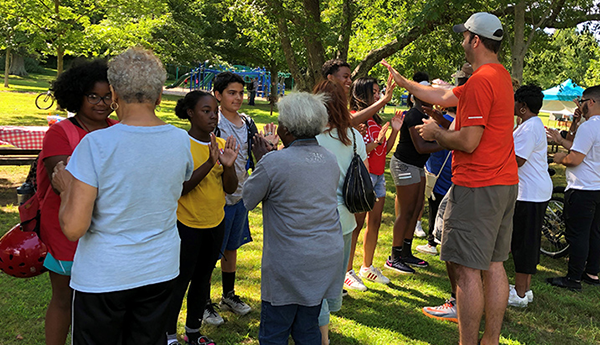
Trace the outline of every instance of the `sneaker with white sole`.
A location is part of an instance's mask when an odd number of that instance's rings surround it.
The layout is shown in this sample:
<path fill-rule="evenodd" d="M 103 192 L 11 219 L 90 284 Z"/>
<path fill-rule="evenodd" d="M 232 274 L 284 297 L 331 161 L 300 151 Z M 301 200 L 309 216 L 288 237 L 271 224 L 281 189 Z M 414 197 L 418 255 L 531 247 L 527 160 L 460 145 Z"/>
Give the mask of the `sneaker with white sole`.
<path fill-rule="evenodd" d="M 516 289 L 513 288 L 509 290 L 508 305 L 511 306 L 516 307 L 520 307 L 522 308 L 527 307 L 528 303 L 528 299 L 526 295 L 523 297 L 518 296 Z"/>
<path fill-rule="evenodd" d="M 403 274 L 412 274 L 416 273 L 414 269 L 410 267 L 399 258 L 393 259 L 390 255 L 383 267 L 394 270 Z"/>
<path fill-rule="evenodd" d="M 221 310 L 231 311 L 238 315 L 242 316 L 247 314 L 253 309 L 241 300 L 234 292 L 235 291 L 230 291 L 227 295 L 223 296 L 219 306 Z"/>
<path fill-rule="evenodd" d="M 426 234 L 422 227 L 421 221 L 418 221 L 416 225 L 414 234 L 416 237 L 423 238 L 427 237 L 427 232 Z"/>
<path fill-rule="evenodd" d="M 360 277 L 377 283 L 386 284 L 390 283 L 390 279 L 384 276 L 380 270 L 372 265 L 370 267 L 366 267 L 362 266 L 359 272 Z"/>
<path fill-rule="evenodd" d="M 532 302 L 534 297 L 533 295 L 533 291 L 531 289 L 527 291 L 526 290 L 525 297 L 527 297 L 528 303 L 530 303 Z M 509 288 L 510 290 L 514 290 L 515 289 L 515 285 L 509 284 Z"/>
<path fill-rule="evenodd" d="M 219 307 L 215 304 L 217 303 L 212 303 L 209 299 L 205 308 L 203 315 L 203 323 L 206 323 L 211 325 L 218 326 L 224 323 L 223 319 L 216 310 L 215 307 Z"/>
<path fill-rule="evenodd" d="M 360 277 L 358 277 L 353 269 L 346 273 L 344 283 L 344 288 L 346 289 L 362 291 L 366 291 L 368 289 L 367 288 L 362 281 Z"/>
<path fill-rule="evenodd" d="M 456 300 L 452 298 L 448 300 L 441 306 L 429 307 L 425 307 L 421 310 L 427 317 L 458 323 L 457 315 Z"/>
<path fill-rule="evenodd" d="M 428 244 L 423 244 L 425 245 L 420 245 L 416 246 L 416 250 L 422 253 L 433 255 L 438 255 L 438 251 L 436 246 L 432 246 Z"/>

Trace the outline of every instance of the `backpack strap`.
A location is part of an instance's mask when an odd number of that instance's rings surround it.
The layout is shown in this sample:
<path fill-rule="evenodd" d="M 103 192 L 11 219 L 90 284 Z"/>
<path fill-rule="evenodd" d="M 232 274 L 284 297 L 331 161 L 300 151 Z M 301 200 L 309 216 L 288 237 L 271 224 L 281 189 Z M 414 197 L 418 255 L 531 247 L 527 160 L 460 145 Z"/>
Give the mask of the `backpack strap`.
<path fill-rule="evenodd" d="M 248 161 L 246 165 L 246 169 L 251 169 L 253 170 L 255 166 L 253 157 L 252 152 L 252 148 L 253 138 L 256 133 L 259 133 L 256 125 L 252 118 L 244 114 L 241 117 L 244 122 L 246 126 L 247 132 L 248 154 Z"/>

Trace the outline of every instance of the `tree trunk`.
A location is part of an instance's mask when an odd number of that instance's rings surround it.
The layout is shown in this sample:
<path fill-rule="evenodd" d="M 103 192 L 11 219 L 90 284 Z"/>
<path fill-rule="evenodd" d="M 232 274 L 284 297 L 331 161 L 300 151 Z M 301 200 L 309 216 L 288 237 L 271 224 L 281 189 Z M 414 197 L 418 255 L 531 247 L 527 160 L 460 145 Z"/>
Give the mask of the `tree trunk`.
<path fill-rule="evenodd" d="M 270 114 L 272 117 L 274 109 L 274 106 L 278 99 L 278 71 L 277 67 L 271 65 L 268 69 L 271 75 L 271 88 L 269 101 L 270 105 Z"/>
<path fill-rule="evenodd" d="M 524 0 L 519 0 L 514 7 L 514 37 L 513 46 L 511 50 L 512 54 L 511 58 L 512 62 L 511 76 L 519 81 L 520 84 L 522 82 L 524 63 L 524 59 L 527 48 L 525 40 L 525 4 Z"/>
<path fill-rule="evenodd" d="M 4 79 L 4 87 L 7 88 L 9 87 L 9 80 L 10 68 L 10 64 L 11 48 L 7 46 L 5 60 Z"/>
<path fill-rule="evenodd" d="M 13 53 L 12 52 L 12 57 L 10 66 L 10 70 L 9 74 L 24 77 L 28 76 L 28 74 L 25 68 L 23 56 Z"/>
<path fill-rule="evenodd" d="M 307 80 L 308 87 L 312 88 L 321 77 L 321 68 L 325 61 L 325 51 L 322 43 L 320 30 L 322 25 L 320 17 L 320 0 L 304 0 L 304 9 L 307 20 L 305 24 L 306 35 L 304 39 L 308 55 L 307 59 L 308 63 Z"/>
<path fill-rule="evenodd" d="M 63 71 L 63 63 L 64 53 L 64 49 L 62 46 L 58 46 L 57 49 L 57 76 L 61 74 Z"/>
<path fill-rule="evenodd" d="M 296 85 L 299 90 L 304 91 L 309 90 L 306 80 L 305 75 L 301 72 L 292 46 L 288 28 L 288 22 L 285 15 L 282 2 L 278 0 L 267 1 L 268 7 L 272 12 L 271 14 L 277 24 L 282 47 L 287 65 L 293 78 L 296 82 Z"/>
<path fill-rule="evenodd" d="M 339 39 L 338 40 L 338 47 L 337 58 L 347 62 L 348 57 L 349 45 L 350 37 L 352 33 L 353 12 L 352 11 L 352 0 L 344 0 L 342 6 L 342 21 Z"/>

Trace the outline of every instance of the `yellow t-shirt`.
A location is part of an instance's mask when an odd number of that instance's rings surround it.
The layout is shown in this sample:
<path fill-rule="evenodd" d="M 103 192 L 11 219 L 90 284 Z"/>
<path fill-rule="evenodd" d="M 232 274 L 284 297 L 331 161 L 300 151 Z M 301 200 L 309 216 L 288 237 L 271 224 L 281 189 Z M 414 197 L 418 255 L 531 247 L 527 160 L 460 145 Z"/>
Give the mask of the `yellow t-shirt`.
<path fill-rule="evenodd" d="M 185 195 L 181 196 L 178 202 L 177 218 L 180 222 L 189 227 L 202 229 L 215 227 L 220 224 L 224 217 L 225 195 L 223 188 L 222 180 L 223 168 L 221 164 L 217 161 L 213 168 L 195 188 Z M 208 143 L 204 143 L 190 137 L 191 145 L 191 151 L 194 162 L 194 171 L 208 160 L 209 156 L 209 148 Z M 218 146 L 222 150 L 225 145 L 225 140 L 221 138 L 216 138 Z"/>

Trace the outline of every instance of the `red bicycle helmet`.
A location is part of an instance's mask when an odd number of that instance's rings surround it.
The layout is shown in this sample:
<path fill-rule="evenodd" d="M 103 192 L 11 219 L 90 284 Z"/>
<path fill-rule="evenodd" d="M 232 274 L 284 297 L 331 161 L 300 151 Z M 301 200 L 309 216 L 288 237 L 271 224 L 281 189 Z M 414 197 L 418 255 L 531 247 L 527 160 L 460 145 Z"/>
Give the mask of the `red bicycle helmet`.
<path fill-rule="evenodd" d="M 21 278 L 33 277 L 41 274 L 47 270 L 43 267 L 43 263 L 47 254 L 47 247 L 39 238 L 36 232 L 28 231 L 23 231 L 19 223 L 0 238 L 0 269 L 10 276 Z"/>

